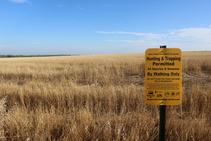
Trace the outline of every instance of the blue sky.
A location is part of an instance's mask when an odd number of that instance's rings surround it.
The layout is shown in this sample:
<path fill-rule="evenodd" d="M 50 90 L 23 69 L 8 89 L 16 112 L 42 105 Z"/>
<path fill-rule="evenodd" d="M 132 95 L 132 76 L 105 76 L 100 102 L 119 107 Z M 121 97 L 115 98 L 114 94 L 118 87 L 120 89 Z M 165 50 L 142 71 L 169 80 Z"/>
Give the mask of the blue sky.
<path fill-rule="evenodd" d="M 166 44 L 170 48 L 180 48 L 184 51 L 211 50 L 211 1 L 209 0 L 0 0 L 0 54 L 83 54 L 100 54 L 123 53 L 136 53 L 143 52 L 148 48 L 156 48 L 160 45 Z"/>

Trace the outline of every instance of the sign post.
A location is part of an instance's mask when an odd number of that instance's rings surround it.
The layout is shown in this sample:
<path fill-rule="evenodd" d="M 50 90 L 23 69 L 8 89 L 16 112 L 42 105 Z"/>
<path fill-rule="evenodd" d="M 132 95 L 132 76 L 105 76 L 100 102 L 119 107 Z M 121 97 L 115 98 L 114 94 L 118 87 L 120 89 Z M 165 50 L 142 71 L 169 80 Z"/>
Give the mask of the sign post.
<path fill-rule="evenodd" d="M 160 118 L 159 135 L 159 139 L 160 141 L 164 141 L 165 139 L 165 133 L 166 111 L 166 105 L 179 105 L 181 104 L 182 96 L 182 54 L 180 49 L 178 48 L 166 48 L 166 46 L 162 46 L 159 48 L 151 48 L 146 50 L 145 55 L 145 98 L 146 104 L 153 105 L 160 105 Z"/>
<path fill-rule="evenodd" d="M 165 131 L 166 117 L 166 105 L 160 105 L 160 117 L 159 132 L 159 141 L 165 141 Z M 166 46 L 160 46 L 160 48 L 166 48 Z"/>

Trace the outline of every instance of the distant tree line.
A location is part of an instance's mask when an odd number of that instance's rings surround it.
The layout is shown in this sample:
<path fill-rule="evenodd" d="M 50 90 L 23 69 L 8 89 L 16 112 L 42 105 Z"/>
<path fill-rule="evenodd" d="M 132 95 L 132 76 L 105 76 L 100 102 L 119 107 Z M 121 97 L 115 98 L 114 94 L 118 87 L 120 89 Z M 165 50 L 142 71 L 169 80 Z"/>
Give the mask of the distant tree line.
<path fill-rule="evenodd" d="M 58 56 L 74 56 L 72 55 L 0 55 L 0 58 L 9 58 L 22 57 L 45 57 Z"/>

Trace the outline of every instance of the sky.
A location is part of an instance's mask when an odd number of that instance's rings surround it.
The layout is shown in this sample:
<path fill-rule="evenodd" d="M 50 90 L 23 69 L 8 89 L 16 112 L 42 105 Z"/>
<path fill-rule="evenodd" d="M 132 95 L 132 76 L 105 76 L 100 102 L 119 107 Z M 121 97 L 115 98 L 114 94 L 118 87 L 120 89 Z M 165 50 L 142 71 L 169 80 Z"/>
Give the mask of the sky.
<path fill-rule="evenodd" d="M 167 45 L 168 48 L 179 48 L 183 51 L 211 51 L 211 1 L 209 0 L 0 0 L 0 54 L 5 55 L 9 54 L 14 55 L 35 55 L 58 54 L 105 54 L 128 53 L 142 53 L 149 48 L 159 48 L 160 45 Z"/>

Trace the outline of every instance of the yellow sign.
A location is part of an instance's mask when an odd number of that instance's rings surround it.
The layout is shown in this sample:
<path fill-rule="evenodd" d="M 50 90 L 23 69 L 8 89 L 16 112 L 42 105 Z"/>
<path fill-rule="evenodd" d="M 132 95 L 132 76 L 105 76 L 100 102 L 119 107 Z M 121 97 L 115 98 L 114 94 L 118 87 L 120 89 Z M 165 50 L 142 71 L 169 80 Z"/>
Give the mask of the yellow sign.
<path fill-rule="evenodd" d="M 145 100 L 147 104 L 152 105 L 177 105 L 181 104 L 182 98 L 182 53 L 180 49 L 178 48 L 150 48 L 152 49 L 147 49 L 145 53 Z"/>

